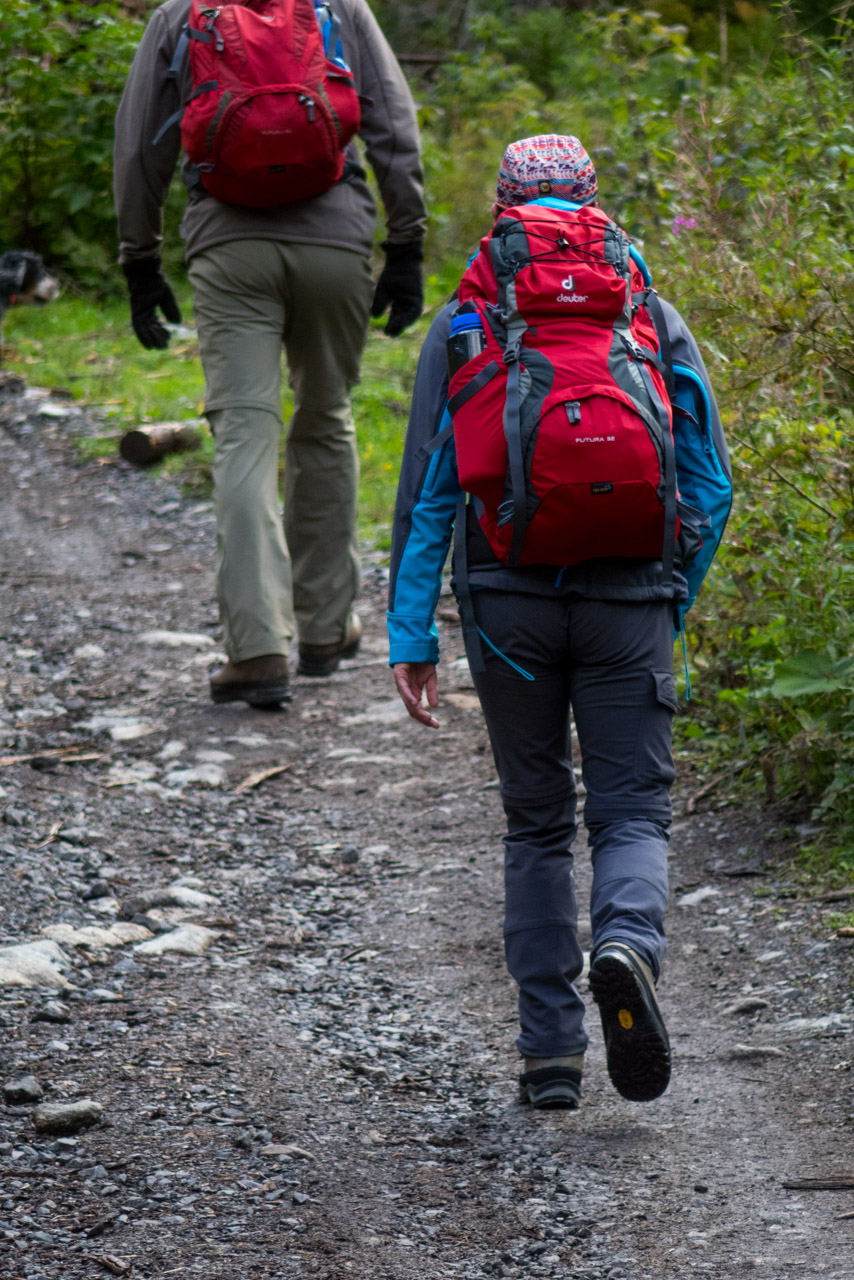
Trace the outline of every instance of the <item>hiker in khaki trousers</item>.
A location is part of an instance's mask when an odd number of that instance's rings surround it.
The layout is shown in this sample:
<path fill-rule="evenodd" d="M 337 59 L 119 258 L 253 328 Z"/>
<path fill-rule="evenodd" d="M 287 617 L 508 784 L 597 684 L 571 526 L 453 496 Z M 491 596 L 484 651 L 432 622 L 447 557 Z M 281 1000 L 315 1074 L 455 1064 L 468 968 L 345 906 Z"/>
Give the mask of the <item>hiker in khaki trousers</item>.
<path fill-rule="evenodd" d="M 362 103 L 361 138 L 383 199 L 387 219 L 386 264 L 375 291 L 369 269 L 376 212 L 355 147 L 349 147 L 343 180 L 321 195 L 272 208 L 247 208 L 221 202 L 207 192 L 186 157 L 182 172 L 189 197 L 182 224 L 206 384 L 205 409 L 215 440 L 214 484 L 217 525 L 217 590 L 228 662 L 209 682 L 214 702 L 241 700 L 255 706 L 276 706 L 289 698 L 287 652 L 296 629 L 301 675 L 327 676 L 358 649 L 362 628 L 353 607 L 360 579 L 356 531 L 358 456 L 349 394 L 357 380 L 369 317 L 391 309 L 386 332 L 393 336 L 419 317 L 422 306 L 421 261 L 425 221 L 418 131 L 409 87 L 365 0 L 335 0 L 341 47 Z M 191 0 L 167 0 L 152 15 L 134 60 L 116 120 L 115 191 L 122 265 L 129 284 L 133 327 L 145 347 L 165 347 L 169 336 L 156 311 L 175 322 L 181 317 L 160 265 L 162 211 L 181 147 L 177 126 L 153 141 L 193 90 L 187 63 L 169 77 Z M 282 346 L 295 401 L 285 449 L 284 522 L 278 493 L 278 448 L 281 431 Z"/>

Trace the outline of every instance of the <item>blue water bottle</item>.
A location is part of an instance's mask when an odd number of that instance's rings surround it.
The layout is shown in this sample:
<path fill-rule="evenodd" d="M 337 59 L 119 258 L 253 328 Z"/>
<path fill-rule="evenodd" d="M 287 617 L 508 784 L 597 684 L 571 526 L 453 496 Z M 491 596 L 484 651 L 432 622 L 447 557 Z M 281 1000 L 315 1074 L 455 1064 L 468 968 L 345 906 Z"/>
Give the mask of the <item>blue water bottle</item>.
<path fill-rule="evenodd" d="M 447 352 L 449 375 L 451 379 L 466 363 L 477 355 L 484 349 L 486 342 L 481 318 L 477 311 L 463 311 L 454 316 L 451 321 L 451 334 L 447 344 Z"/>

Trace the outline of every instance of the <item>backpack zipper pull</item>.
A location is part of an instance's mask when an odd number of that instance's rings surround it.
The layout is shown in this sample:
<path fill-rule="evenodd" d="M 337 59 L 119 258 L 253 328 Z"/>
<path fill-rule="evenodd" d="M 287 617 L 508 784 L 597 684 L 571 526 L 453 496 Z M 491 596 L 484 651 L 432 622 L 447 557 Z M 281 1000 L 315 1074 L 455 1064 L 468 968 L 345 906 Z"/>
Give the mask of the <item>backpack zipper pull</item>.
<path fill-rule="evenodd" d="M 305 106 L 309 123 L 314 123 L 315 117 L 315 104 L 313 99 L 308 95 L 299 95 L 298 101 Z"/>

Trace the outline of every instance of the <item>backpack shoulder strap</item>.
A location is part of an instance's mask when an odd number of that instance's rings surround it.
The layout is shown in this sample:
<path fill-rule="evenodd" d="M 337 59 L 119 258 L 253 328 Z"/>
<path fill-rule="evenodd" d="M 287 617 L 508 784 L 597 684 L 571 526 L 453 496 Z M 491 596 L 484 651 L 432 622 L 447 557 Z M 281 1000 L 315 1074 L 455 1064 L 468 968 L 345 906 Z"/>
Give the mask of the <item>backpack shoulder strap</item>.
<path fill-rule="evenodd" d="M 632 298 L 633 304 L 646 307 L 655 328 L 659 344 L 659 357 L 651 361 L 663 376 L 671 404 L 675 404 L 675 380 L 673 370 L 673 362 L 672 347 L 662 306 L 655 290 L 650 286 L 642 292 L 634 294 Z"/>

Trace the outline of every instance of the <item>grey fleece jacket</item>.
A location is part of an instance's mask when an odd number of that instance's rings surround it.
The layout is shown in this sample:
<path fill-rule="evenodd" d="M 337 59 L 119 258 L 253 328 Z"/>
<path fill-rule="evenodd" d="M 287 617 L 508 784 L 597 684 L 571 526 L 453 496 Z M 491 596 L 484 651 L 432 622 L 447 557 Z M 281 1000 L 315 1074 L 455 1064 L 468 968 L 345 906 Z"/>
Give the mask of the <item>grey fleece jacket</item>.
<path fill-rule="evenodd" d="M 191 0 L 167 0 L 152 15 L 133 62 L 116 118 L 114 161 L 114 189 L 122 263 L 159 255 L 162 242 L 162 210 L 181 150 L 179 125 L 172 126 L 155 147 L 153 140 L 164 123 L 189 98 L 191 83 L 188 61 L 176 81 L 166 77 Z M 413 98 L 398 64 L 365 0 L 335 0 L 344 56 L 354 74 L 356 88 L 362 99 L 361 139 L 379 187 L 386 213 L 388 241 L 401 244 L 422 236 L 426 222 L 419 137 Z M 357 175 L 319 196 L 289 205 L 260 210 L 228 205 L 200 191 L 185 160 L 184 174 L 190 193 L 181 228 L 187 259 L 215 244 L 231 240 L 257 238 L 321 244 L 370 253 L 373 243 L 376 209 L 365 179 Z M 358 162 L 358 153 L 352 144 L 347 156 Z"/>

